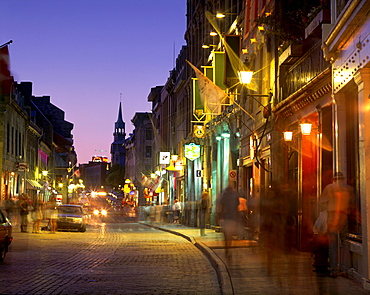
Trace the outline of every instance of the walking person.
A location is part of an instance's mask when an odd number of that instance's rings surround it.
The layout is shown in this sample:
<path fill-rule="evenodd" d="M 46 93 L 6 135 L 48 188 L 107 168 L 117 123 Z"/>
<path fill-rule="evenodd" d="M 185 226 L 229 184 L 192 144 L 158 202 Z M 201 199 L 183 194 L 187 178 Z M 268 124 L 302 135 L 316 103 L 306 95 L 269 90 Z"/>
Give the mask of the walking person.
<path fill-rule="evenodd" d="M 224 235 L 225 249 L 225 253 L 228 259 L 230 258 L 229 250 L 231 246 L 233 236 L 238 235 L 239 221 L 238 209 L 239 203 L 239 194 L 229 185 L 222 194 L 219 203 L 220 222 L 222 230 Z"/>
<path fill-rule="evenodd" d="M 339 243 L 344 243 L 348 229 L 348 219 L 349 207 L 353 193 L 352 187 L 344 183 L 345 177 L 341 172 L 335 172 L 333 178 L 333 183 L 326 186 L 324 189 L 320 198 L 320 211 L 327 211 L 327 229 L 329 244 L 329 256 L 330 272 L 329 276 L 333 278 L 337 278 L 339 269 L 338 264 L 338 257 L 340 253 L 339 247 Z"/>
<path fill-rule="evenodd" d="M 28 221 L 29 208 L 29 204 L 28 195 L 26 194 L 22 194 L 20 198 L 19 206 L 21 221 L 21 232 L 27 233 Z"/>
<path fill-rule="evenodd" d="M 174 201 L 173 207 L 172 205 L 173 215 L 174 223 L 179 223 L 181 210 L 181 205 L 176 198 Z"/>
<path fill-rule="evenodd" d="M 57 206 L 56 201 L 56 199 L 54 195 L 52 195 L 46 205 L 46 211 L 45 209 L 46 219 L 50 220 L 49 221 L 50 231 L 50 233 L 55 234 L 57 230 L 57 222 L 58 212 L 56 206 Z"/>
<path fill-rule="evenodd" d="M 34 204 L 33 219 L 33 229 L 32 233 L 41 233 L 41 227 L 40 229 L 42 218 L 43 220 L 43 208 L 44 206 L 43 201 L 41 196 L 39 196 L 37 200 Z"/>
<path fill-rule="evenodd" d="M 200 235 L 202 236 L 206 236 L 205 232 L 206 222 L 207 215 L 209 206 L 209 196 L 208 192 L 204 191 L 201 196 L 200 207 Z"/>
<path fill-rule="evenodd" d="M 240 227 L 240 231 L 239 238 L 241 239 L 245 239 L 245 229 L 247 226 L 247 222 L 248 218 L 247 216 L 248 212 L 247 205 L 247 201 L 245 197 L 240 195 L 239 200 L 238 213 L 239 217 Z"/>
<path fill-rule="evenodd" d="M 8 219 L 11 223 L 12 221 L 13 215 L 15 212 L 15 207 L 16 205 L 12 197 L 10 196 L 5 202 L 5 209 L 7 216 Z"/>

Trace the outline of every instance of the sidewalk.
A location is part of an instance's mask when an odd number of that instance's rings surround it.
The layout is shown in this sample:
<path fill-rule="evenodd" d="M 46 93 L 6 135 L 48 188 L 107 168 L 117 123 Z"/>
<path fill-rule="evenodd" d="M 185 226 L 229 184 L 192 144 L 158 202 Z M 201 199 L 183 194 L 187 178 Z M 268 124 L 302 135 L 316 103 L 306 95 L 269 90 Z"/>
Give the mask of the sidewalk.
<path fill-rule="evenodd" d="M 210 229 L 206 229 L 206 236 L 200 236 L 200 232 L 199 228 L 189 227 L 178 224 L 163 224 L 140 222 L 140 223 L 166 231 L 183 237 L 190 241 L 206 255 L 215 269 L 218 275 L 222 293 L 226 295 L 233 294 L 339 294 L 370 294 L 362 288 L 361 283 L 351 277 L 340 276 L 335 279 L 317 273 L 313 271 L 311 253 L 294 251 L 293 253 L 272 252 L 261 246 L 255 241 L 251 240 L 234 240 L 231 252 L 231 259 L 227 259 L 224 252 L 223 234 Z"/>

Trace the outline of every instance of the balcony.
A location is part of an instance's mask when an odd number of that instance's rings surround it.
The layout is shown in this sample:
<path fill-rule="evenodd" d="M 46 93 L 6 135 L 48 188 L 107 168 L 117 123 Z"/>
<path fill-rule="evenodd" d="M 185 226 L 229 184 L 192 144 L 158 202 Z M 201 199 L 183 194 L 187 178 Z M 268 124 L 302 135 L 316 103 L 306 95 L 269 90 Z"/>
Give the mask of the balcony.
<path fill-rule="evenodd" d="M 330 9 L 321 9 L 308 25 L 305 30 L 305 37 L 306 39 L 310 37 L 321 37 L 321 25 L 326 23 L 326 24 L 331 22 L 331 18 Z"/>
<path fill-rule="evenodd" d="M 294 64 L 303 53 L 302 46 L 302 44 L 298 43 L 292 43 L 283 51 L 279 57 L 279 66 L 284 65 L 290 65 Z"/>

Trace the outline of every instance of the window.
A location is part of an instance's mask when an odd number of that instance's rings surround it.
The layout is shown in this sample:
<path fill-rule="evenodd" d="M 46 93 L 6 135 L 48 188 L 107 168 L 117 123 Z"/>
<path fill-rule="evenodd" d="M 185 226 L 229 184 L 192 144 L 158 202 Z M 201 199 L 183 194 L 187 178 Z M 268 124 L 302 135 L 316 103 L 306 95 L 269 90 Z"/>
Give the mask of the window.
<path fill-rule="evenodd" d="M 147 158 L 151 158 L 152 156 L 152 147 L 150 146 L 146 146 L 145 151 L 145 157 Z"/>
<path fill-rule="evenodd" d="M 19 145 L 18 140 L 18 130 L 15 130 L 15 156 L 18 156 L 18 149 Z"/>
<path fill-rule="evenodd" d="M 7 141 L 6 145 L 7 143 L 6 150 L 8 154 L 10 151 L 10 126 L 8 122 L 7 127 Z"/>
<path fill-rule="evenodd" d="M 145 131 L 145 139 L 148 140 L 152 140 L 153 136 L 152 135 L 152 128 L 146 128 Z"/>
<path fill-rule="evenodd" d="M 23 153 L 23 145 L 22 138 L 20 130 L 18 134 L 19 140 L 18 139 L 19 147 L 19 154 L 23 159 L 24 154 Z"/>
<path fill-rule="evenodd" d="M 14 155 L 14 127 L 11 127 L 11 155 Z"/>

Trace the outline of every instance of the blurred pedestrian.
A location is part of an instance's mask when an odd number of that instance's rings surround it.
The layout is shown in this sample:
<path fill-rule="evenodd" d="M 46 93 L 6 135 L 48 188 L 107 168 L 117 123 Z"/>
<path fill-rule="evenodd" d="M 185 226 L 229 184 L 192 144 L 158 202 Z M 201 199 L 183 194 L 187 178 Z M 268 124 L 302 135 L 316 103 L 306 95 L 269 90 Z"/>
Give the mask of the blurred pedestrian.
<path fill-rule="evenodd" d="M 340 252 L 339 247 L 339 243 L 343 244 L 346 238 L 346 235 L 348 231 L 348 219 L 349 207 L 351 200 L 353 197 L 353 189 L 344 182 L 345 178 L 341 172 L 335 172 L 333 178 L 333 183 L 326 186 L 324 189 L 320 198 L 320 211 L 327 211 L 327 224 L 326 226 L 328 235 L 329 247 L 329 256 L 330 272 L 329 276 L 335 278 L 337 277 L 339 269 L 338 264 L 338 257 Z"/>
<path fill-rule="evenodd" d="M 173 215 L 174 223 L 179 223 L 181 210 L 181 205 L 176 198 L 174 201 L 173 207 L 172 205 Z"/>
<path fill-rule="evenodd" d="M 261 200 L 261 244 L 266 247 L 267 261 L 267 271 L 269 275 L 278 275 L 281 270 L 273 267 L 276 265 L 275 260 L 281 257 L 281 255 L 285 249 L 284 241 L 285 229 L 286 203 L 281 192 L 281 186 L 273 182 Z"/>
<path fill-rule="evenodd" d="M 208 192 L 204 191 L 201 196 L 200 205 L 200 235 L 202 236 L 206 236 L 205 231 L 207 214 L 208 212 L 210 200 L 209 202 L 209 196 Z"/>
<path fill-rule="evenodd" d="M 12 197 L 10 196 L 5 202 L 5 211 L 10 222 L 11 221 L 12 221 L 13 214 L 15 213 L 15 207 L 16 205 Z"/>
<path fill-rule="evenodd" d="M 240 231 L 239 238 L 241 239 L 245 239 L 245 229 L 247 226 L 248 214 L 247 201 L 245 197 L 244 196 L 240 196 L 239 198 L 238 215 L 239 215 Z"/>
<path fill-rule="evenodd" d="M 50 233 L 54 234 L 57 230 L 57 224 L 58 212 L 56 206 L 57 206 L 56 201 L 56 199 L 54 195 L 51 195 L 50 199 L 49 200 L 46 205 L 45 216 L 45 218 L 49 220 Z"/>
<path fill-rule="evenodd" d="M 40 227 L 42 219 L 43 221 L 43 216 L 44 204 L 41 196 L 39 196 L 36 200 L 33 207 L 34 207 L 33 214 L 33 229 L 32 233 L 41 233 L 41 229 Z"/>
<path fill-rule="evenodd" d="M 21 195 L 17 196 L 19 197 L 15 196 L 13 197 L 15 204 L 13 214 L 12 221 L 12 225 L 15 226 L 16 226 L 20 225 L 20 205 L 19 207 L 21 200 Z"/>
<path fill-rule="evenodd" d="M 187 199 L 189 198 L 185 198 L 185 203 L 184 207 L 185 215 L 185 225 L 189 226 L 190 224 L 191 207 L 191 204 L 189 200 Z"/>
<path fill-rule="evenodd" d="M 232 242 L 233 236 L 237 236 L 239 232 L 239 217 L 238 213 L 239 199 L 239 194 L 229 185 L 222 194 L 219 203 L 220 222 L 222 230 L 224 235 L 225 249 L 226 258 L 230 258 L 229 250 Z"/>
<path fill-rule="evenodd" d="M 155 209 L 155 205 L 153 204 L 152 203 L 149 209 L 150 224 L 151 223 L 152 225 L 155 221 L 155 214 L 156 210 Z"/>
<path fill-rule="evenodd" d="M 21 232 L 27 233 L 28 221 L 29 208 L 29 204 L 28 195 L 26 194 L 22 194 L 20 198 L 19 206 L 21 221 Z"/>

